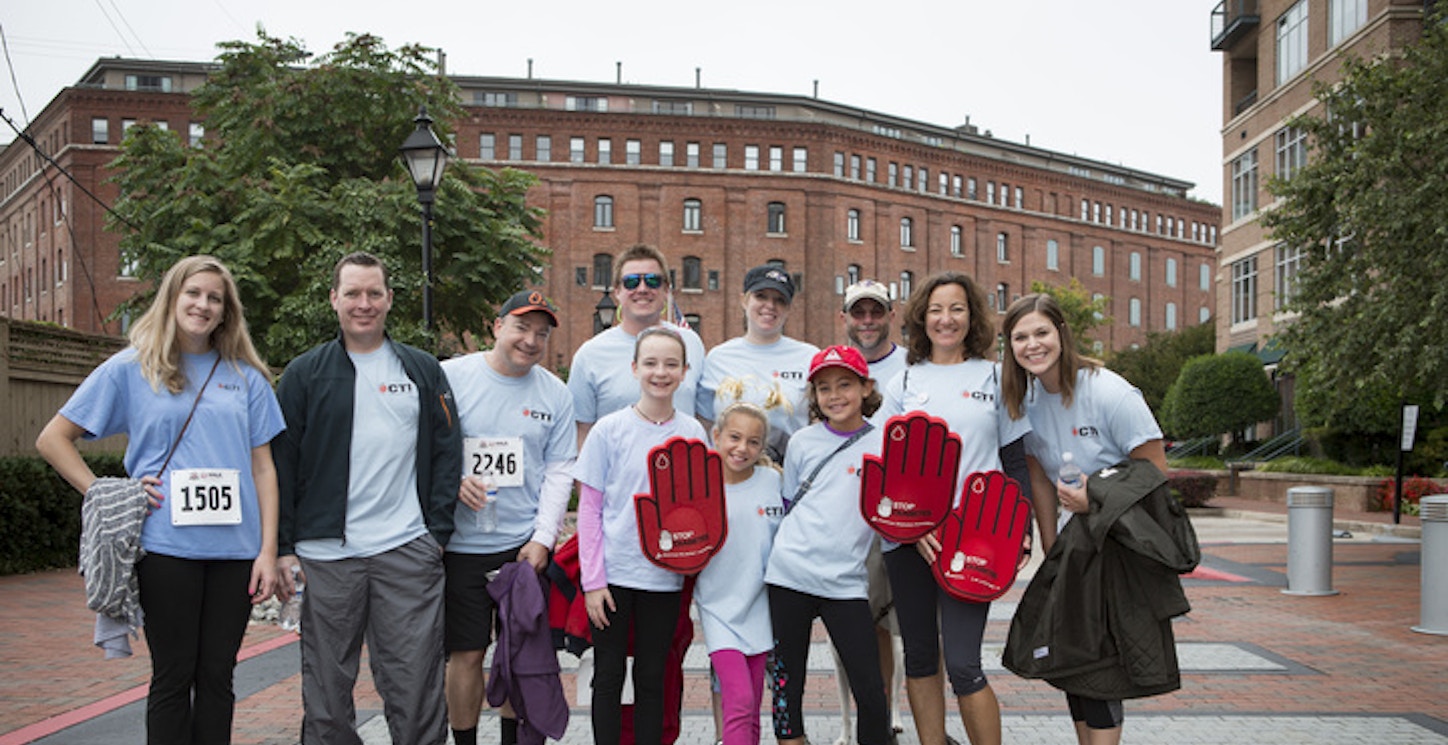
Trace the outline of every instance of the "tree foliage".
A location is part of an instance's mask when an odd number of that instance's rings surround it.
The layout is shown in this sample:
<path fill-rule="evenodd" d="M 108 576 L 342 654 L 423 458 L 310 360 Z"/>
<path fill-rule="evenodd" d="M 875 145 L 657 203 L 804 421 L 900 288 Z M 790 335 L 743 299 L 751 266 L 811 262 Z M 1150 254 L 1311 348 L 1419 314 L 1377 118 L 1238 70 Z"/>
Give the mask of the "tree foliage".
<path fill-rule="evenodd" d="M 1160 414 L 1167 391 L 1176 380 L 1186 362 L 1195 357 L 1212 354 L 1215 349 L 1215 324 L 1210 321 L 1176 331 L 1148 332 L 1145 344 L 1137 348 L 1115 351 L 1108 359 L 1109 367 L 1140 389 L 1147 403 L 1153 411 Z"/>
<path fill-rule="evenodd" d="M 1304 258 L 1286 309 L 1298 317 L 1280 333 L 1288 354 L 1283 364 L 1299 374 L 1299 410 L 1305 423 L 1357 431 L 1391 431 L 1396 425 L 1396 400 L 1403 398 L 1441 408 L 1448 399 L 1448 219 L 1448 29 L 1439 17 L 1425 23 L 1421 39 L 1398 54 L 1367 60 L 1343 59 L 1343 81 L 1335 86 L 1320 85 L 1314 90 L 1322 106 L 1290 122 L 1308 133 L 1311 150 L 1308 164 L 1288 180 L 1272 179 L 1267 187 L 1280 198 L 1277 208 L 1264 214 L 1263 222 L 1283 245 L 1304 247 Z"/>
<path fill-rule="evenodd" d="M 1072 277 L 1066 286 L 1056 286 L 1035 280 L 1031 284 L 1031 293 L 1044 293 L 1053 297 L 1061 307 L 1067 324 L 1075 338 L 1078 352 L 1084 355 L 1093 355 L 1093 333 L 1096 328 L 1110 323 L 1111 319 L 1106 313 L 1110 298 L 1093 299 L 1090 291 L 1085 288 L 1078 279 Z"/>
<path fill-rule="evenodd" d="M 421 221 L 416 191 L 398 154 L 420 105 L 426 106 L 441 140 L 450 141 L 450 123 L 463 117 L 457 91 L 418 45 L 388 50 L 376 36 L 353 35 L 314 61 L 297 40 L 282 41 L 259 32 L 256 43 L 224 42 L 216 70 L 190 101 L 207 130 L 200 147 L 190 147 L 174 133 L 144 125 L 129 130 L 115 165 L 120 193 L 111 227 L 122 232 L 122 252 L 141 278 L 158 279 L 179 257 L 211 252 L 236 274 L 254 339 L 269 363 L 280 364 L 336 332 L 336 318 L 327 301 L 333 264 L 346 253 L 362 249 L 380 256 L 389 267 L 396 297 L 388 323 L 394 337 L 433 347 L 421 324 Z M 496 304 L 537 278 L 546 252 L 536 245 L 541 214 L 524 202 L 532 176 L 509 168 L 496 172 L 452 161 L 437 192 L 434 210 L 434 313 L 439 339 L 485 329 Z M 147 295 L 130 301 L 133 313 L 151 301 Z"/>
<path fill-rule="evenodd" d="M 1256 355 L 1238 351 L 1230 351 L 1223 354 L 1195 357 L 1184 364 L 1178 378 L 1167 391 L 1161 413 L 1161 422 L 1168 435 L 1180 438 L 1201 437 L 1227 433 L 1233 436 L 1251 426 L 1274 417 L 1280 408 L 1280 399 Z"/>

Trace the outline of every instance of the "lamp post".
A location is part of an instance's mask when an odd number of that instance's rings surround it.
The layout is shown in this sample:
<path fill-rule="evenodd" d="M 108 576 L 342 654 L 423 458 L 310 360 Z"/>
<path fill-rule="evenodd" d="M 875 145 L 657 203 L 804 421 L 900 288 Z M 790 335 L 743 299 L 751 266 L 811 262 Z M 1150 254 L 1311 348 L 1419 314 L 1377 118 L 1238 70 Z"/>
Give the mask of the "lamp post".
<path fill-rule="evenodd" d="M 595 307 L 594 332 L 595 336 L 613 325 L 617 306 L 609 290 L 605 289 L 600 300 Z"/>
<path fill-rule="evenodd" d="M 422 211 L 423 246 L 422 251 L 422 267 L 425 280 L 423 291 L 423 311 L 425 327 L 429 334 L 433 331 L 433 284 L 432 261 L 432 208 L 436 189 L 440 183 L 448 156 L 447 150 L 431 128 L 433 122 L 423 105 L 414 121 L 417 126 L 401 146 L 401 152 L 418 193 L 418 198 Z"/>

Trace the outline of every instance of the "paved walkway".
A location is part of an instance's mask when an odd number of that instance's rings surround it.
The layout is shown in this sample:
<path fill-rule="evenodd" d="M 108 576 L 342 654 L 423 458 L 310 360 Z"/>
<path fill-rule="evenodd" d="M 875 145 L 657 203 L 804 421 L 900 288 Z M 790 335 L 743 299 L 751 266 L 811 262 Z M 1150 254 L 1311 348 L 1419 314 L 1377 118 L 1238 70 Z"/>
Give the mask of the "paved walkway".
<path fill-rule="evenodd" d="M 1174 694 L 1127 703 L 1126 743 L 1448 743 L 1448 637 L 1412 632 L 1419 621 L 1420 549 L 1416 519 L 1391 529 L 1382 515 L 1338 515 L 1338 526 L 1353 535 L 1334 540 L 1332 584 L 1338 595 L 1310 597 L 1283 594 L 1287 556 L 1285 507 L 1218 499 L 1216 512 L 1193 516 L 1204 551 L 1203 569 L 1185 581 L 1194 611 L 1176 625 L 1184 687 Z M 142 742 L 148 663 L 143 640 L 130 660 L 105 661 L 89 643 L 91 619 L 84 609 L 81 582 L 71 570 L 0 579 L 0 745 L 80 745 Z M 297 739 L 300 705 L 296 638 L 268 625 L 251 626 L 237 671 L 237 707 L 234 742 L 240 745 L 292 745 Z M 1002 702 L 1006 743 L 1074 743 L 1061 695 L 1044 683 L 1019 679 L 999 668 L 998 657 L 1022 583 L 993 607 L 985 645 L 987 671 Z M 806 700 L 807 727 L 815 744 L 828 745 L 840 734 L 837 692 L 824 634 L 817 631 Z M 702 649 L 695 648 L 688 659 L 681 745 L 709 745 L 714 739 Z M 389 743 L 379 701 L 365 672 L 357 693 L 361 730 L 368 745 Z M 565 686 L 575 707 L 565 744 L 591 743 L 587 708 L 576 706 L 576 660 L 565 655 Z M 903 743 L 917 743 L 902 696 Z M 482 741 L 496 744 L 498 731 L 486 713 Z M 957 740 L 966 741 L 957 715 L 948 724 Z"/>

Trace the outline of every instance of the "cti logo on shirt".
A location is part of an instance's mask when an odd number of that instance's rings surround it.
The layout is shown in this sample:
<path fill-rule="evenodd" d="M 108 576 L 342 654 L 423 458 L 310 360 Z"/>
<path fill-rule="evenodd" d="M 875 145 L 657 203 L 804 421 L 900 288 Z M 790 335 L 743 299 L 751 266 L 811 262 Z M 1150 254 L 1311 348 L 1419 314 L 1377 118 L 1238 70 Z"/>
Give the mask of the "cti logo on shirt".
<path fill-rule="evenodd" d="M 235 392 L 242 390 L 242 386 L 238 383 L 220 382 L 217 385 L 218 389 Z"/>
<path fill-rule="evenodd" d="M 385 383 L 378 386 L 379 393 L 387 394 L 401 394 L 412 393 L 414 390 L 414 385 L 410 381 L 405 383 Z"/>
<path fill-rule="evenodd" d="M 534 420 L 545 422 L 550 422 L 554 419 L 550 413 L 533 409 L 524 408 L 523 411 L 524 416 Z"/>
<path fill-rule="evenodd" d="M 803 380 L 806 374 L 802 371 L 794 370 L 792 371 L 775 371 L 773 376 L 785 380 Z"/>
<path fill-rule="evenodd" d="M 1100 436 L 1099 428 L 1089 425 L 1083 425 L 1072 429 L 1073 436 L 1086 437 L 1096 437 Z"/>
<path fill-rule="evenodd" d="M 782 517 L 785 513 L 785 508 L 781 505 L 775 505 L 773 506 L 762 506 L 758 508 L 758 514 L 762 517 Z"/>
<path fill-rule="evenodd" d="M 962 391 L 962 397 L 969 398 L 976 401 L 987 402 L 995 402 L 995 394 L 990 392 L 982 391 Z"/>

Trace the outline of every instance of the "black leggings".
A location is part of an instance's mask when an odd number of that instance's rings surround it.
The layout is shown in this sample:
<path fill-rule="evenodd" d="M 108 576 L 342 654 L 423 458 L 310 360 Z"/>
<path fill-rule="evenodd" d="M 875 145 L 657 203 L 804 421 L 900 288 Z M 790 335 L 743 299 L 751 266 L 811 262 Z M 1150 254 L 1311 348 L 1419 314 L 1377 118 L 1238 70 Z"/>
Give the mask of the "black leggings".
<path fill-rule="evenodd" d="M 146 704 L 147 743 L 192 743 L 199 745 L 230 743 L 234 704 L 233 679 L 235 662 L 250 616 L 251 602 L 247 591 L 253 560 L 192 560 L 150 553 L 136 565 L 145 632 L 152 660 L 152 675 Z"/>
<path fill-rule="evenodd" d="M 605 630 L 594 625 L 592 629 L 595 659 L 591 713 L 594 741 L 598 745 L 618 745 L 621 738 L 622 718 L 621 697 L 626 671 L 626 662 L 630 626 L 633 630 L 634 652 L 633 683 L 634 687 L 633 732 L 635 745 L 660 745 L 663 734 L 664 712 L 664 682 L 668 655 L 679 614 L 682 592 L 643 591 L 610 584 L 608 588 L 617 609 L 608 615 L 609 625 Z"/>
<path fill-rule="evenodd" d="M 981 646 L 991 604 L 957 600 L 939 587 L 930 568 L 912 543 L 885 553 L 885 560 L 905 655 L 906 676 L 912 678 L 932 677 L 939 672 L 939 661 L 943 644 L 947 674 L 955 696 L 966 696 L 984 689 L 988 683 L 981 664 Z"/>
<path fill-rule="evenodd" d="M 1124 710 L 1121 700 L 1105 700 L 1093 699 L 1067 693 L 1068 706 L 1074 722 L 1083 722 L 1091 729 L 1114 729 L 1123 725 L 1124 719 Z"/>
<path fill-rule="evenodd" d="M 856 740 L 860 745 L 889 745 L 893 736 L 879 663 L 873 619 L 866 599 L 832 600 L 769 584 L 768 589 L 771 616 L 776 645 L 768 676 L 773 695 L 773 723 L 776 737 L 782 740 L 805 737 L 801 702 L 807 676 L 807 663 L 813 619 L 818 617 L 822 619 L 847 674 L 858 713 Z"/>

